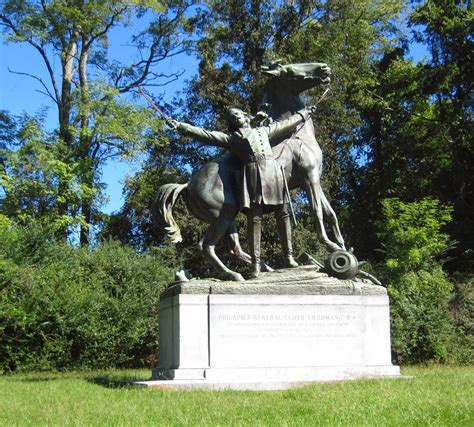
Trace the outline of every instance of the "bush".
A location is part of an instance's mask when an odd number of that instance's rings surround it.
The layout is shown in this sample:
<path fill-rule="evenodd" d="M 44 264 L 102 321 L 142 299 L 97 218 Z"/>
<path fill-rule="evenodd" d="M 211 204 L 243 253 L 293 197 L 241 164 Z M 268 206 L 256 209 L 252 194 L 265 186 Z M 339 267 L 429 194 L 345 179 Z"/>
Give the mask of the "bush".
<path fill-rule="evenodd" d="M 437 200 L 427 199 L 411 203 L 404 203 L 397 199 L 387 199 L 382 202 L 385 221 L 379 224 L 381 240 L 385 242 L 386 256 L 384 264 L 378 267 L 378 275 L 387 286 L 391 300 L 392 344 L 396 363 L 415 363 L 431 361 L 442 362 L 465 362 L 471 359 L 466 331 L 454 318 L 451 308 L 451 303 L 455 296 L 453 284 L 443 270 L 439 257 L 449 246 L 448 236 L 440 231 L 449 222 L 451 209 L 443 206 Z"/>
<path fill-rule="evenodd" d="M 48 237 L 48 231 L 37 227 L 19 228 L 4 228 L 2 235 L 3 246 L 0 251 L 0 369 L 4 372 L 23 370 L 152 366 L 156 362 L 155 355 L 158 346 L 157 307 L 160 293 L 173 277 L 174 252 L 166 247 L 155 254 L 137 254 L 131 249 L 113 241 L 103 243 L 93 250 L 51 242 Z"/>
<path fill-rule="evenodd" d="M 474 275 L 467 273 L 462 273 L 458 272 L 453 275 L 452 279 L 454 283 L 454 295 L 450 302 L 450 310 L 452 314 L 456 328 L 459 332 L 456 336 L 455 348 L 464 348 L 466 350 L 458 355 L 459 363 L 471 363 L 474 359 L 474 348 L 472 339 L 474 335 Z"/>

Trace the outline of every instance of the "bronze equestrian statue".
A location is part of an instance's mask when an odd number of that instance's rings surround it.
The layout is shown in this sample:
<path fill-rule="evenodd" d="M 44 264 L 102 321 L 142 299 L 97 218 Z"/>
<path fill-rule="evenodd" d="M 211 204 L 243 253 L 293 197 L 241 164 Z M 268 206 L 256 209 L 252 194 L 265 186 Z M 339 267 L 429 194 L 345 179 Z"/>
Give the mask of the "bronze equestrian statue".
<path fill-rule="evenodd" d="M 308 197 L 311 209 L 316 218 L 316 227 L 327 248 L 333 252 L 329 259 L 329 272 L 340 278 L 349 278 L 358 273 L 357 261 L 353 255 L 345 250 L 344 240 L 340 231 L 337 218 L 321 187 L 320 179 L 322 172 L 322 152 L 315 138 L 313 123 L 300 96 L 302 92 L 315 87 L 327 85 L 330 80 L 330 69 L 325 63 L 283 64 L 275 63 L 268 67 L 263 67 L 262 72 L 269 77 L 264 89 L 264 103 L 271 106 L 270 114 L 273 120 L 278 123 L 288 119 L 301 123 L 292 134 L 285 133 L 270 139 L 272 155 L 265 147 L 265 153 L 282 168 L 289 189 L 304 188 Z M 210 224 L 210 228 L 198 245 L 221 279 L 240 281 L 243 277 L 223 264 L 215 252 L 215 245 L 225 233 L 230 238 L 233 253 L 244 261 L 253 263 L 255 273 L 260 268 L 256 266 L 259 257 L 254 234 L 250 232 L 252 257 L 245 253 L 241 248 L 234 218 L 246 203 L 245 196 L 242 203 L 238 186 L 235 177 L 242 173 L 242 165 L 251 154 L 239 155 L 236 149 L 237 156 L 228 153 L 205 164 L 191 179 L 187 184 L 167 184 L 159 188 L 155 202 L 154 213 L 158 220 L 167 225 L 168 234 L 175 243 L 181 239 L 179 228 L 172 214 L 172 208 L 178 196 L 183 195 L 191 212 L 198 218 Z M 284 213 L 287 209 L 284 205 L 280 210 L 280 235 L 288 232 L 288 216 Z M 325 218 L 334 234 L 334 241 L 328 237 L 324 224 Z M 278 206 L 282 206 L 282 194 L 281 181 L 278 181 L 278 188 L 273 191 L 279 192 Z M 229 141 L 227 147 L 231 146 L 229 134 L 222 133 L 222 141 Z M 291 234 L 281 240 L 291 245 Z M 291 252 L 291 246 L 286 248 L 287 262 Z M 202 138 L 190 132 L 192 136 L 205 141 L 207 137 Z M 247 201 L 250 209 L 252 193 Z M 179 124 L 179 129 L 186 129 L 186 125 Z M 304 123 L 298 113 L 303 111 Z M 253 217 L 258 217 L 259 211 L 254 211 Z M 262 268 L 267 269 L 266 265 L 262 262 Z M 176 122 L 171 124 L 178 126 Z"/>
<path fill-rule="evenodd" d="M 257 277 L 261 269 L 260 262 L 261 220 L 263 212 L 274 211 L 281 240 L 286 267 L 297 267 L 298 265 L 294 259 L 291 238 L 291 226 L 288 209 L 289 194 L 285 192 L 287 188 L 283 169 L 274 157 L 270 143 L 289 135 L 296 130 L 297 126 L 305 122 L 309 117 L 308 112 L 298 113 L 284 120 L 271 123 L 267 126 L 252 127 L 249 115 L 237 108 L 230 108 L 227 113 L 229 124 L 229 134 L 215 131 L 211 132 L 183 123 L 172 120 L 170 124 L 183 135 L 194 138 L 203 144 L 226 148 L 242 162 L 242 169 L 239 174 L 240 178 L 238 184 L 240 196 L 240 208 L 247 212 L 248 234 L 251 259 L 253 267 L 253 277 Z M 213 249 L 215 245 L 226 233 L 234 220 L 234 216 L 221 215 L 212 233 L 207 233 L 202 244 L 203 248 Z M 212 257 L 208 257 L 218 271 L 222 266 Z"/>

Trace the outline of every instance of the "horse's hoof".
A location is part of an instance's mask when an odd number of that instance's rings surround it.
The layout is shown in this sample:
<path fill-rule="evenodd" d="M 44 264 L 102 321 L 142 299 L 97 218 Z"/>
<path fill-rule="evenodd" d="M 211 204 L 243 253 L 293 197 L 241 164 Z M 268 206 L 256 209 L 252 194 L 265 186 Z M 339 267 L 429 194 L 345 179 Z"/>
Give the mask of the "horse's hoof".
<path fill-rule="evenodd" d="M 245 281 L 245 280 L 241 274 L 236 272 L 231 271 L 222 274 L 221 277 L 224 280 L 232 281 L 236 281 L 240 282 Z"/>
<path fill-rule="evenodd" d="M 257 278 L 260 274 L 261 270 L 261 266 L 260 263 L 257 263 L 253 265 L 253 270 L 250 276 L 252 278 Z"/>

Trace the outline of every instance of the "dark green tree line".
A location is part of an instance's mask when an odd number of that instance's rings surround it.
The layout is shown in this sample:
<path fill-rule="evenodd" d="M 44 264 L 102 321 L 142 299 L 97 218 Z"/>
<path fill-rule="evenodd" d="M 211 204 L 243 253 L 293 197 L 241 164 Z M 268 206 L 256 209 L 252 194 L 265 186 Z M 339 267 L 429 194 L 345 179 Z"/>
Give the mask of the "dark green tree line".
<path fill-rule="evenodd" d="M 260 107 L 263 81 L 259 66 L 280 58 L 287 63 L 314 61 L 327 62 L 333 71 L 330 94 L 319 104 L 313 119 L 325 159 L 323 185 L 339 217 L 346 241 L 380 278 L 391 296 L 394 357 L 399 363 L 433 361 L 472 361 L 468 348 L 472 332 L 473 231 L 472 14 L 470 1 L 427 0 L 407 3 L 400 0 L 373 1 L 239 1 L 227 0 L 202 4 L 186 14 L 188 4 L 180 2 L 5 2 L 0 18 L 6 33 L 15 42 L 35 43 L 38 52 L 55 53 L 62 59 L 60 76 L 43 87 L 58 107 L 58 131 L 44 132 L 40 117 L 16 118 L 0 113 L 0 139 L 6 143 L 0 156 L 3 192 L 1 224 L 28 223 L 32 218 L 42 224 L 55 223 L 59 230 L 78 223 L 82 227 L 81 242 L 86 243 L 88 226 L 96 220 L 88 214 L 100 212 L 100 168 L 108 157 L 143 149 L 147 154 L 142 171 L 127 180 L 124 190 L 126 198 L 122 211 L 106 220 L 100 236 L 116 238 L 142 252 L 167 251 L 163 234 L 152 221 L 151 209 L 157 186 L 169 182 L 186 182 L 194 170 L 220 152 L 178 139 L 177 133 L 164 131 L 160 120 L 149 111 L 119 97 L 141 84 L 160 84 L 159 59 L 190 45 L 199 64 L 198 74 L 188 82 L 180 98 L 164 109 L 179 119 L 210 128 L 225 129 L 224 109 L 234 104 L 254 114 Z M 126 21 L 132 12 L 141 13 L 149 6 L 158 18 L 134 41 L 151 56 L 128 67 L 106 59 L 108 30 Z M 185 237 L 173 262 L 180 268 L 182 263 L 201 275 L 207 271 L 195 247 L 207 227 L 191 216 L 183 202 L 175 208 Z M 301 193 L 294 193 L 299 226 L 294 229 L 296 251 L 323 255 L 312 226 L 313 218 Z M 277 264 L 276 233 L 269 217 L 265 231 L 267 260 Z M 426 49 L 428 59 L 415 63 L 409 56 L 413 40 Z M 307 105 L 319 102 L 320 89 L 307 94 Z M 12 280 L 14 270 L 6 270 L 4 283 Z"/>

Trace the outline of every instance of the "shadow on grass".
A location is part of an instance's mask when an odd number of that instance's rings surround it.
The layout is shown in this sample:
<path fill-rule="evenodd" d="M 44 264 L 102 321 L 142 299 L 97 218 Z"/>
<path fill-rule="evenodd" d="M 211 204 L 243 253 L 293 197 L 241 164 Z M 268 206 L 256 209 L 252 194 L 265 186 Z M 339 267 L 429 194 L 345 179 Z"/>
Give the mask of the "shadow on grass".
<path fill-rule="evenodd" d="M 8 381 L 28 383 L 41 383 L 61 381 L 85 381 L 92 384 L 96 384 L 108 388 L 140 387 L 133 383 L 137 381 L 149 380 L 149 371 L 144 369 L 142 370 L 135 370 L 131 369 L 127 370 L 112 369 L 110 370 L 89 370 L 42 372 L 14 373 L 1 375 L 1 380 Z"/>
<path fill-rule="evenodd" d="M 18 378 L 14 378 L 15 381 L 28 382 L 33 382 L 31 383 L 40 382 L 44 382 L 53 381 L 57 380 L 61 378 L 56 375 L 50 375 L 44 374 L 46 375 L 37 375 L 30 377 Z"/>
<path fill-rule="evenodd" d="M 143 381 L 144 379 L 140 377 L 126 376 L 106 375 L 100 375 L 96 376 L 87 377 L 86 381 L 93 384 L 99 385 L 106 388 L 111 388 L 115 389 L 120 388 L 138 388 L 141 386 L 133 382 L 138 381 Z"/>
<path fill-rule="evenodd" d="M 135 380 L 136 382 L 144 379 L 136 375 L 130 375 L 124 374 L 122 375 L 102 373 L 98 374 L 84 373 L 78 373 L 74 375 L 42 374 L 37 374 L 20 378 L 14 376 L 14 380 L 17 381 L 32 383 L 36 383 L 69 379 L 84 380 L 90 383 L 100 385 L 107 388 L 113 388 L 138 387 L 132 384 Z"/>

